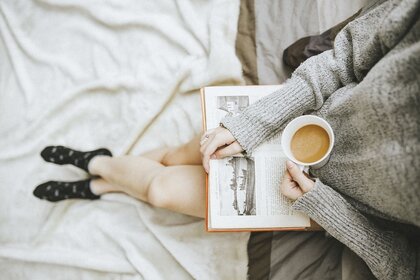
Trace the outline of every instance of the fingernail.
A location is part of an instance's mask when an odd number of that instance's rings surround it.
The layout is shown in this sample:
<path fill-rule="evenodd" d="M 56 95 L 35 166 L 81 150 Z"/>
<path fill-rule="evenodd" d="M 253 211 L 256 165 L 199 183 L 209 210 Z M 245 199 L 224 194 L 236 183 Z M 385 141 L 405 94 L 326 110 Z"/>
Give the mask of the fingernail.
<path fill-rule="evenodd" d="M 286 165 L 288 169 L 292 169 L 294 165 L 294 163 L 293 162 L 288 160 L 286 163 Z"/>

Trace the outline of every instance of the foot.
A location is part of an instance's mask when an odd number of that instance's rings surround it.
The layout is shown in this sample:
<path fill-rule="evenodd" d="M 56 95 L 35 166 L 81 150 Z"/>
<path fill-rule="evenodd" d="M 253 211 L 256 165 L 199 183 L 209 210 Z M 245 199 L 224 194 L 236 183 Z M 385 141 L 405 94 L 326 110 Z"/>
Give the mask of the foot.
<path fill-rule="evenodd" d="M 33 193 L 36 197 L 50 201 L 55 202 L 67 199 L 72 199 L 76 198 L 83 199 L 90 199 L 92 200 L 101 198 L 92 192 L 90 187 L 90 183 L 91 179 L 86 180 L 71 182 L 49 181 L 40 185 L 36 187 Z"/>
<path fill-rule="evenodd" d="M 103 148 L 91 151 L 84 152 L 78 151 L 62 146 L 48 146 L 41 151 L 41 156 L 45 161 L 61 165 L 67 164 L 71 164 L 84 170 L 89 173 L 88 166 L 89 162 L 96 156 L 108 156 L 112 157 L 112 153 L 107 149 Z"/>

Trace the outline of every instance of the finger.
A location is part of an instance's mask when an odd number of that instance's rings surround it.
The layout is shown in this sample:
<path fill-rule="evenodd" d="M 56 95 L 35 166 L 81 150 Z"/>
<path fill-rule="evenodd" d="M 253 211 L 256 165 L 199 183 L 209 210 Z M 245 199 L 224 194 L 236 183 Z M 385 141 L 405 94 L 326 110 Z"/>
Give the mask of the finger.
<path fill-rule="evenodd" d="M 205 131 L 201 137 L 200 139 L 200 143 L 205 142 L 210 136 L 214 131 L 216 129 L 211 129 L 206 131 Z"/>
<path fill-rule="evenodd" d="M 220 147 L 226 145 L 228 145 L 235 141 L 235 139 L 228 129 L 227 131 L 227 129 L 220 127 L 219 127 L 213 130 L 208 138 L 203 144 L 200 148 L 200 151 L 203 157 L 203 166 L 208 173 L 209 169 L 209 164 L 210 156 Z"/>
<path fill-rule="evenodd" d="M 216 152 L 217 149 L 222 146 L 225 145 L 225 142 L 216 135 L 214 137 L 209 139 L 207 143 L 203 146 L 203 156 L 209 156 L 209 157 Z"/>
<path fill-rule="evenodd" d="M 235 140 L 236 139 L 234 139 L 230 141 L 230 137 L 229 136 L 230 132 L 228 130 L 221 127 L 217 127 L 219 128 L 212 129 L 207 131 L 202 137 L 200 143 L 200 151 L 203 155 L 205 153 L 204 152 L 207 148 L 214 138 L 221 139 L 219 140 L 220 144 L 218 145 L 222 146 L 225 144 L 229 144 Z M 223 135 L 227 133 L 227 135 Z"/>
<path fill-rule="evenodd" d="M 208 139 L 209 137 L 207 134 L 206 136 L 201 138 L 199 143 L 200 145 L 200 149 L 202 145 L 203 146 Z"/>
<path fill-rule="evenodd" d="M 293 180 L 289 172 L 287 171 L 289 170 L 286 170 L 283 177 L 283 181 L 285 181 L 285 180 L 289 182 L 293 181 Z"/>
<path fill-rule="evenodd" d="M 203 157 L 202 163 L 204 170 L 205 168 L 206 173 L 210 172 L 209 171 L 209 158 L 205 157 Z"/>
<path fill-rule="evenodd" d="M 202 164 L 204 168 L 207 173 L 209 172 L 209 167 L 210 155 L 207 155 L 203 154 L 202 160 Z"/>
<path fill-rule="evenodd" d="M 227 129 L 219 127 L 215 129 L 214 133 L 210 135 L 210 136 L 206 142 L 201 148 L 201 153 L 202 151 L 203 156 L 210 156 L 220 147 L 226 145 L 230 145 L 233 141 L 234 143 L 235 139 L 232 135 Z"/>
<path fill-rule="evenodd" d="M 288 187 L 292 185 L 292 184 L 296 184 L 297 186 L 296 181 L 295 183 L 287 170 L 286 170 L 284 174 L 283 178 L 280 185 L 280 188 L 282 192 L 290 188 Z"/>
<path fill-rule="evenodd" d="M 200 144 L 200 152 L 202 156 L 202 163 L 205 170 L 208 174 L 209 168 L 209 154 L 207 157 L 204 153 L 205 150 L 207 146 L 209 141 L 215 136 L 213 135 L 209 135 L 209 139 L 208 137 L 205 142 L 201 141 Z"/>
<path fill-rule="evenodd" d="M 290 161 L 286 162 L 287 169 L 289 173 L 293 180 L 294 181 L 301 187 L 304 192 L 306 192 L 310 190 L 313 184 L 313 181 L 305 176 L 303 172 L 299 169 L 297 165 Z"/>
<path fill-rule="evenodd" d="M 224 148 L 218 150 L 212 155 L 216 158 L 219 159 L 234 155 L 243 151 L 242 146 L 241 148 L 240 144 L 236 141 Z"/>
<path fill-rule="evenodd" d="M 291 190 L 294 189 L 300 189 L 298 184 L 294 181 L 292 181 L 286 184 L 286 188 L 291 189 Z"/>
<path fill-rule="evenodd" d="M 214 134 L 210 134 L 209 136 L 208 134 L 208 138 L 205 138 L 205 140 L 201 142 L 200 143 L 201 147 L 200 145 L 200 149 L 201 155 L 202 153 L 204 157 L 204 153 L 207 148 L 207 147 L 211 142 L 215 136 Z"/>
<path fill-rule="evenodd" d="M 297 191 L 301 192 L 301 190 L 299 186 L 296 182 L 295 183 L 294 181 L 290 183 L 289 188 L 293 189 Z"/>
<path fill-rule="evenodd" d="M 203 166 L 207 173 L 209 172 L 209 165 L 210 157 L 217 149 L 223 142 L 217 141 L 216 136 L 210 136 L 209 140 L 204 144 L 200 150 L 203 156 L 202 163 L 203 161 Z"/>
<path fill-rule="evenodd" d="M 280 187 L 280 190 L 283 195 L 292 200 L 296 200 L 298 198 L 303 195 L 303 193 L 301 189 L 297 184 L 296 182 L 292 181 L 288 181 L 288 179 L 285 179 L 282 183 Z"/>

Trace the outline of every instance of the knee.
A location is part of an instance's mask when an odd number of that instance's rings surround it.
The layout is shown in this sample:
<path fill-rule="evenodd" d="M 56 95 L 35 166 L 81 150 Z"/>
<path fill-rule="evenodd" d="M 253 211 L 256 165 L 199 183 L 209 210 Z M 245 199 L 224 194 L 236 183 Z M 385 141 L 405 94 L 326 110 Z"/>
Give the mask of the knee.
<path fill-rule="evenodd" d="M 171 208 L 172 201 L 170 193 L 164 188 L 164 184 L 163 179 L 159 177 L 161 176 L 156 176 L 150 183 L 147 195 L 148 201 L 150 204 L 156 207 L 163 208 L 167 208 L 165 209 Z"/>

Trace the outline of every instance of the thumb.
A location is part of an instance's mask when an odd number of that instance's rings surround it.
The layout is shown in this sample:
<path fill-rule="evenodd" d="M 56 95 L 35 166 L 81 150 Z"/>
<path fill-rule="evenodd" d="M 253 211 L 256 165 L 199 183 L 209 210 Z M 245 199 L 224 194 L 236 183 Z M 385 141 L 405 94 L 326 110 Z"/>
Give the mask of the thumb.
<path fill-rule="evenodd" d="M 313 181 L 306 177 L 304 173 L 299 168 L 296 164 L 291 161 L 287 161 L 286 164 L 287 169 L 289 173 L 292 178 L 300 187 L 304 192 L 308 192 L 313 184 Z"/>

